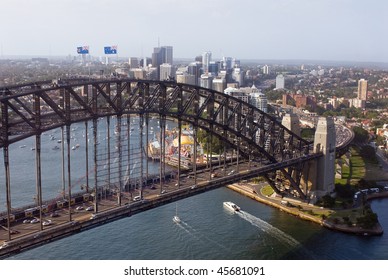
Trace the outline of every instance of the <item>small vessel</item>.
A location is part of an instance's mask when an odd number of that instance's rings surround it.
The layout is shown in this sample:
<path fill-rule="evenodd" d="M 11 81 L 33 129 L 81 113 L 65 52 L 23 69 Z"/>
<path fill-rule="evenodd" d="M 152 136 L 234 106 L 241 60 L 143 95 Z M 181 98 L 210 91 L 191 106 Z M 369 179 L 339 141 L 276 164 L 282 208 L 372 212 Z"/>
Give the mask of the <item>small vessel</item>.
<path fill-rule="evenodd" d="M 176 223 L 180 223 L 181 221 L 181 220 L 178 215 L 177 212 L 177 203 L 176 205 L 176 213 L 174 217 L 173 216 L 173 221 Z"/>
<path fill-rule="evenodd" d="M 223 205 L 230 210 L 234 212 L 237 212 L 241 210 L 241 208 L 239 206 L 232 202 L 223 202 Z"/>

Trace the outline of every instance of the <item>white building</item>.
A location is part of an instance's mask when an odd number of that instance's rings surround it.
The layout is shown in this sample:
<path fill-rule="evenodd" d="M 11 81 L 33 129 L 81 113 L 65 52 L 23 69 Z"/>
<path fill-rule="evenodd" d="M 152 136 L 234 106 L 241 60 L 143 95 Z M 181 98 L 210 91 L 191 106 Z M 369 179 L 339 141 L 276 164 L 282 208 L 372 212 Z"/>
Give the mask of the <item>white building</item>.
<path fill-rule="evenodd" d="M 239 84 L 239 86 L 242 86 L 244 81 L 244 75 L 243 71 L 239 68 L 234 68 L 232 74 L 232 76 L 233 80 Z"/>
<path fill-rule="evenodd" d="M 202 74 L 200 80 L 200 86 L 204 88 L 212 89 L 212 85 L 214 76 L 211 75 L 211 73 L 206 73 L 208 74 Z"/>
<path fill-rule="evenodd" d="M 276 89 L 284 89 L 285 87 L 285 79 L 283 75 L 282 74 L 278 74 L 280 75 L 277 75 L 276 80 Z"/>
<path fill-rule="evenodd" d="M 266 65 L 262 67 L 262 71 L 264 75 L 268 75 L 270 72 L 270 70 L 268 65 Z"/>
<path fill-rule="evenodd" d="M 195 75 L 187 74 L 188 73 L 183 73 L 178 75 L 176 75 L 176 79 L 177 83 L 181 83 L 193 85 L 196 85 L 196 79 Z"/>
<path fill-rule="evenodd" d="M 210 51 L 209 51 L 202 53 L 202 62 L 203 72 L 206 73 L 209 71 L 209 66 L 211 59 L 211 55 L 212 55 Z"/>
<path fill-rule="evenodd" d="M 213 79 L 213 83 L 212 85 L 213 89 L 217 91 L 223 93 L 226 88 L 226 79 L 221 77 L 217 77 Z"/>
<path fill-rule="evenodd" d="M 250 95 L 250 103 L 257 108 L 262 111 L 266 113 L 267 113 L 267 108 L 268 101 L 266 95 L 260 92 L 252 92 Z"/>
<path fill-rule="evenodd" d="M 224 90 L 225 95 L 226 94 L 232 96 L 241 100 L 244 102 L 250 103 L 249 102 L 249 94 L 244 93 L 244 92 L 237 88 L 229 87 Z"/>
<path fill-rule="evenodd" d="M 167 63 L 162 63 L 164 64 L 160 65 L 160 79 L 161 81 L 165 80 L 169 80 L 170 77 L 175 77 L 175 69 L 172 65 Z"/>

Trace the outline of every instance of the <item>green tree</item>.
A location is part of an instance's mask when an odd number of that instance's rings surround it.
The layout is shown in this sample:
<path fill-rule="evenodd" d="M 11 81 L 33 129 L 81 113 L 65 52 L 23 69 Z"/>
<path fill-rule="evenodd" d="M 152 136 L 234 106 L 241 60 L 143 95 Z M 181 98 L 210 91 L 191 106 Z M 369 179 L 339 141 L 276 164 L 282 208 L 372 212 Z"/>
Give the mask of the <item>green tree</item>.
<path fill-rule="evenodd" d="M 369 133 L 365 129 L 355 126 L 357 127 L 353 127 L 353 131 L 355 134 L 354 141 L 360 143 L 366 143 L 368 141 L 369 137 Z"/>
<path fill-rule="evenodd" d="M 214 134 L 211 138 L 209 133 L 205 130 L 199 129 L 197 135 L 198 142 L 201 143 L 205 153 L 210 151 L 210 138 L 211 140 L 211 150 L 213 154 L 219 154 L 223 153 L 225 144 L 227 149 L 229 148 L 229 145 L 223 141 L 215 135 Z"/>
<path fill-rule="evenodd" d="M 364 158 L 371 162 L 373 162 L 377 163 L 378 161 L 376 157 L 376 152 L 374 148 L 368 145 L 366 145 L 362 147 L 360 151 L 360 155 Z"/>
<path fill-rule="evenodd" d="M 376 213 L 372 213 L 374 212 L 370 209 L 366 209 L 365 214 L 364 216 L 357 218 L 357 224 L 359 224 L 359 226 L 365 229 L 370 229 L 376 226 L 378 222 L 378 217 Z"/>

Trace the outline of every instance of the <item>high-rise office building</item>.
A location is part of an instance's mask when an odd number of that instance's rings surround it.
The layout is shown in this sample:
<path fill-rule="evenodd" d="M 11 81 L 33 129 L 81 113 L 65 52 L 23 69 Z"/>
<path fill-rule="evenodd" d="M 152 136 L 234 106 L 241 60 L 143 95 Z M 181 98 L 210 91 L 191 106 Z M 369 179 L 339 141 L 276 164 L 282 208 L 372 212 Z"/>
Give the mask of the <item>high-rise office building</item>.
<path fill-rule="evenodd" d="M 196 77 L 193 75 L 185 73 L 181 73 L 183 74 L 176 75 L 176 81 L 177 83 L 181 83 L 193 85 L 197 85 Z"/>
<path fill-rule="evenodd" d="M 249 103 L 249 95 L 245 93 L 239 89 L 237 88 L 229 87 L 224 90 L 225 95 L 226 94 L 232 96 L 243 101 L 244 102 Z"/>
<path fill-rule="evenodd" d="M 209 66 L 211 59 L 211 52 L 209 51 L 202 53 L 202 63 L 203 71 L 204 73 L 208 73 L 209 71 Z"/>
<path fill-rule="evenodd" d="M 193 62 L 188 65 L 188 71 L 187 69 L 188 74 L 195 76 L 195 85 L 199 85 L 199 83 L 201 72 L 201 63 L 197 62 Z"/>
<path fill-rule="evenodd" d="M 268 107 L 267 107 L 268 102 L 267 98 L 265 94 L 260 92 L 254 92 L 250 94 L 250 103 L 257 108 L 262 111 L 266 113 L 267 113 Z"/>
<path fill-rule="evenodd" d="M 222 62 L 222 69 L 224 70 L 228 70 L 232 69 L 232 65 L 233 59 L 232 57 L 223 57 Z"/>
<path fill-rule="evenodd" d="M 213 86 L 212 84 L 213 89 L 219 92 L 224 93 L 224 91 L 226 88 L 226 82 L 225 78 L 219 77 L 217 77 L 213 79 Z"/>
<path fill-rule="evenodd" d="M 358 82 L 358 94 L 357 96 L 359 100 L 367 100 L 367 80 L 363 79 L 360 79 Z"/>
<path fill-rule="evenodd" d="M 138 58 L 134 57 L 130 57 L 129 60 L 129 64 L 131 69 L 134 68 L 138 68 L 139 66 Z"/>
<path fill-rule="evenodd" d="M 208 68 L 208 72 L 214 74 L 212 75 L 217 75 L 217 74 L 219 70 L 219 63 L 215 62 L 216 61 L 213 61 L 209 62 Z"/>
<path fill-rule="evenodd" d="M 266 65 L 262 67 L 262 71 L 264 75 L 268 75 L 270 72 L 270 70 L 268 65 Z"/>
<path fill-rule="evenodd" d="M 164 46 L 160 47 L 156 47 L 155 46 L 154 51 L 152 54 L 152 67 L 156 68 L 157 70 L 157 74 L 158 78 L 161 74 L 160 71 L 160 67 L 163 63 L 167 63 L 171 65 L 172 65 L 173 61 L 173 47 L 171 46 Z"/>
<path fill-rule="evenodd" d="M 233 80 L 239 84 L 239 87 L 242 87 L 244 84 L 244 72 L 239 68 L 233 68 L 232 77 Z"/>
<path fill-rule="evenodd" d="M 163 63 L 167 63 L 171 65 L 173 65 L 173 47 L 171 46 L 162 46 L 161 49 L 162 49 L 163 57 Z"/>
<path fill-rule="evenodd" d="M 276 80 L 276 89 L 284 89 L 285 87 L 285 79 L 283 75 L 282 74 L 278 74 L 280 75 L 277 75 Z"/>
<path fill-rule="evenodd" d="M 202 74 L 200 80 L 200 86 L 204 88 L 212 89 L 213 78 L 215 78 L 210 74 L 212 73 L 208 73 L 206 74 Z"/>
<path fill-rule="evenodd" d="M 153 52 L 152 55 L 152 67 L 159 67 L 163 62 L 162 49 L 159 47 L 155 47 Z"/>
<path fill-rule="evenodd" d="M 160 76 L 159 78 L 161 81 L 166 80 L 170 80 L 170 78 L 175 78 L 175 71 L 174 67 L 170 64 L 166 63 L 164 63 L 160 65 Z"/>
<path fill-rule="evenodd" d="M 260 110 L 266 113 L 267 113 L 267 106 L 268 102 L 267 98 L 265 94 L 261 93 L 259 89 L 258 90 L 254 84 L 251 88 L 251 93 L 248 95 L 250 96 L 249 100 L 251 100 L 248 102 Z"/>

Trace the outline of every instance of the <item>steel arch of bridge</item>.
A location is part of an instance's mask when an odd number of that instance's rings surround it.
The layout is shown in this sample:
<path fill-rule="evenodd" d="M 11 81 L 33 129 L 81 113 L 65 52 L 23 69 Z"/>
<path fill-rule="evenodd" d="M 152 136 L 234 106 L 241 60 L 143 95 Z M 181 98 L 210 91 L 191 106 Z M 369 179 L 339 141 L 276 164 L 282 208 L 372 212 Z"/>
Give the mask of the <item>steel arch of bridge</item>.
<path fill-rule="evenodd" d="M 117 116 L 119 130 L 122 116 L 138 115 L 140 120 L 140 138 L 142 134 L 143 120 L 157 114 L 161 121 L 161 133 L 160 140 L 164 139 L 166 117 L 178 120 L 180 130 L 182 122 L 193 124 L 195 135 L 198 127 L 221 139 L 227 144 L 237 150 L 237 169 L 240 155 L 251 161 L 266 162 L 265 170 L 251 170 L 249 174 L 235 174 L 233 180 L 226 178 L 225 182 L 236 180 L 240 178 L 263 175 L 277 193 L 282 192 L 277 186 L 278 178 L 275 170 L 280 170 L 283 177 L 290 182 L 290 187 L 297 191 L 301 199 L 306 197 L 299 185 L 302 176 L 303 166 L 305 162 L 320 156 L 320 154 L 312 154 L 311 143 L 299 137 L 283 126 L 274 118 L 249 104 L 228 95 L 216 91 L 195 86 L 167 81 L 156 81 L 127 79 L 101 80 L 77 80 L 46 81 L 4 88 L 0 88 L 0 108 L 1 112 L 0 131 L 0 145 L 3 149 L 5 172 L 8 228 L 10 228 L 11 205 L 10 200 L 10 188 L 9 145 L 32 136 L 36 136 L 36 179 L 38 204 L 42 208 L 41 169 L 40 149 L 41 149 L 41 133 L 60 127 L 66 127 L 67 158 L 68 198 L 72 198 L 70 174 L 70 124 L 93 120 L 95 192 L 98 190 L 97 177 L 96 127 L 97 119 L 102 117 Z M 163 168 L 163 164 L 160 164 L 160 183 L 162 188 Z M 71 204 L 69 203 L 69 220 L 72 220 Z M 119 175 L 120 181 L 122 174 L 121 165 L 119 164 Z M 94 199 L 96 213 L 98 199 Z M 119 158 L 122 150 L 119 144 Z M 196 158 L 196 148 L 194 148 L 194 158 Z M 119 206 L 122 198 L 119 193 Z"/>
<path fill-rule="evenodd" d="M 164 118 L 173 118 L 189 123 L 196 127 L 206 130 L 220 138 L 252 160 L 265 158 L 272 163 L 281 162 L 288 159 L 300 157 L 309 154 L 311 143 L 294 134 L 269 115 L 261 111 L 253 106 L 231 96 L 212 90 L 190 85 L 166 81 L 157 81 L 125 79 L 115 80 L 94 80 L 90 81 L 68 80 L 49 82 L 44 82 L 9 88 L 0 88 L 1 121 L 0 134 L 0 148 L 34 135 L 62 126 L 106 116 L 131 114 L 142 115 L 159 115 Z"/>

